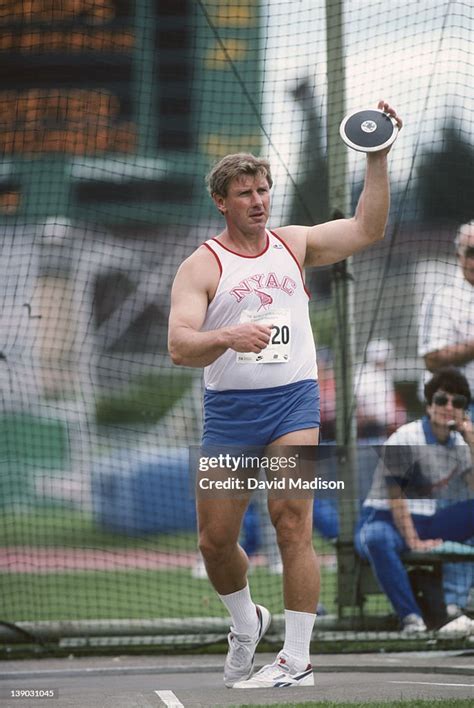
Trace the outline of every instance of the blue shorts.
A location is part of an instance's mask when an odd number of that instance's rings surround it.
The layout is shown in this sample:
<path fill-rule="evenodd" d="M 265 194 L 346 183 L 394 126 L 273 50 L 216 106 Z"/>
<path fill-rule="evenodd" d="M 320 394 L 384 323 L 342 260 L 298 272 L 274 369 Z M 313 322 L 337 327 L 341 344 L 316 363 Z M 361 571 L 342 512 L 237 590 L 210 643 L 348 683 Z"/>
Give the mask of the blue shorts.
<path fill-rule="evenodd" d="M 284 434 L 303 429 L 320 428 L 320 404 L 319 383 L 314 380 L 304 380 L 291 384 L 270 388 L 251 390 L 236 390 L 214 391 L 206 390 L 204 396 L 204 415 L 203 444 L 260 446 L 267 445 Z"/>

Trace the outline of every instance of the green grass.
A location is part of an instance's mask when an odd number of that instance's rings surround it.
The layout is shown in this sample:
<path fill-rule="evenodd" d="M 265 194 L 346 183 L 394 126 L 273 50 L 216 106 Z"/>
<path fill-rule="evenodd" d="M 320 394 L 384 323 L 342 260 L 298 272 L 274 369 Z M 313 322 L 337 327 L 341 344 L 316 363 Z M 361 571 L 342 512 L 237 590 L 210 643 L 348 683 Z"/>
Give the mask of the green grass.
<path fill-rule="evenodd" d="M 0 515 L 0 546 L 49 546 L 71 548 L 141 548 L 172 552 L 194 551 L 196 547 L 196 537 L 195 533 L 151 534 L 136 537 L 106 530 L 99 526 L 91 513 L 70 509 L 46 507 L 44 508 L 34 508 L 27 513 L 17 513 L 6 511 Z"/>
<path fill-rule="evenodd" d="M 195 532 L 163 534 L 159 533 L 136 536 L 107 530 L 99 525 L 91 512 L 57 505 L 48 506 L 29 505 L 23 509 L 15 511 L 5 508 L 0 512 L 0 546 L 17 545 L 67 547 L 75 548 L 96 547 L 105 548 L 146 546 L 166 550 L 196 550 L 196 536 Z M 315 535 L 314 544 L 318 554 L 322 556 L 336 553 L 333 544 Z"/>
<path fill-rule="evenodd" d="M 391 708 L 434 708 L 438 707 L 443 708 L 471 708 L 473 704 L 472 699 L 453 699 L 446 698 L 438 700 L 427 700 L 419 699 L 394 701 L 358 702 L 313 702 L 291 703 L 292 708 L 380 708 L 380 706 L 388 706 Z M 269 704 L 238 704 L 238 706 L 232 706 L 229 708 L 264 708 Z M 272 703 L 272 708 L 288 708 L 289 703 L 281 704 Z"/>
<path fill-rule="evenodd" d="M 24 545 L 29 546 L 49 546 L 75 548 L 152 548 L 156 550 L 179 551 L 196 551 L 196 536 L 194 532 L 165 534 L 161 533 L 134 536 L 105 529 L 98 525 L 91 513 L 78 510 L 52 506 L 50 507 L 33 507 L 26 512 L 3 511 L 0 515 L 0 546 Z M 316 536 L 315 545 L 318 554 L 323 555 L 335 553 L 334 545 Z"/>
<path fill-rule="evenodd" d="M 207 580 L 192 579 L 190 569 L 148 570 L 117 570 L 110 571 L 78 571 L 34 574 L 6 573 L 0 574 L 2 593 L 0 601 L 0 615 L 11 621 L 83 620 L 88 619 L 140 619 L 203 616 L 216 617 L 225 616 L 224 608 Z M 283 608 L 281 577 L 269 574 L 263 567 L 252 572 L 251 581 L 254 598 L 263 602 L 275 614 L 281 614 Z M 321 599 L 329 611 L 334 611 L 334 574 L 323 573 L 323 585 L 327 588 Z"/>
<path fill-rule="evenodd" d="M 169 570 L 135 570 L 62 572 L 60 566 L 57 573 L 3 574 L 3 584 L 6 590 L 0 599 L 0 612 L 15 621 L 24 620 L 139 618 L 194 616 L 223 616 L 222 606 L 216 599 L 207 581 L 192 579 L 190 569 L 176 569 L 171 566 Z M 157 534 L 135 537 L 105 530 L 98 526 L 90 513 L 55 507 L 33 508 L 27 513 L 4 512 L 0 517 L 0 546 L 26 546 L 71 549 L 126 549 L 140 551 L 159 551 L 171 553 L 196 551 L 196 533 Z M 254 596 L 277 613 L 282 612 L 282 597 L 281 576 L 270 575 L 264 567 L 253 570 L 250 577 Z M 336 613 L 336 574 L 334 570 L 322 567 L 321 601 L 329 613 Z M 366 614 L 387 614 L 390 610 L 388 602 L 383 595 L 369 596 L 366 606 Z M 315 543 L 318 552 L 321 556 L 334 553 L 334 546 L 316 536 Z"/>
<path fill-rule="evenodd" d="M 222 605 L 207 582 L 193 580 L 188 569 L 163 571 L 87 571 L 63 573 L 25 574 L 4 574 L 0 582 L 2 589 L 2 615 L 10 621 L 27 621 L 107 619 L 154 619 L 189 616 L 224 616 Z"/>

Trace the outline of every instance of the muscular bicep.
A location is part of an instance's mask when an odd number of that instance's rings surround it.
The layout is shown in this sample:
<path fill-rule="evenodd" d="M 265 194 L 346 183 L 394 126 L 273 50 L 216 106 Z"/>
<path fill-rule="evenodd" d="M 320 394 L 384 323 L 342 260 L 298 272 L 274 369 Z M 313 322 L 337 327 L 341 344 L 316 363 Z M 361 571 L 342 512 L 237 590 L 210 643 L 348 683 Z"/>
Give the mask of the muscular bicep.
<path fill-rule="evenodd" d="M 371 240 L 363 230 L 357 220 L 353 219 L 339 219 L 307 228 L 307 242 L 305 266 L 321 266 L 336 263 L 365 248 L 370 244 Z"/>
<path fill-rule="evenodd" d="M 189 263 L 184 263 L 179 269 L 172 287 L 171 296 L 171 303 L 169 323 L 169 335 L 171 339 L 176 334 L 176 330 L 183 327 L 196 331 L 200 330 L 204 322 L 208 305 L 208 295 L 205 283 L 196 273 L 194 268 L 190 267 Z"/>
<path fill-rule="evenodd" d="M 275 232 L 281 237 L 291 249 L 302 268 L 313 266 L 323 266 L 335 263 L 366 247 L 371 243 L 371 239 L 362 229 L 359 222 L 355 218 L 336 220 L 310 227 L 294 225 L 280 228 Z"/>

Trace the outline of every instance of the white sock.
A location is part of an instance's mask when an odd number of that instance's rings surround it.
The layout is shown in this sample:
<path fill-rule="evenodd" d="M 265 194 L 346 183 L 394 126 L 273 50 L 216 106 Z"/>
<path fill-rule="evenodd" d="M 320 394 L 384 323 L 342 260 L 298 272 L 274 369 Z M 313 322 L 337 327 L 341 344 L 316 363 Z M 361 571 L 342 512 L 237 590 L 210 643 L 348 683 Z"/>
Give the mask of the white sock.
<path fill-rule="evenodd" d="M 255 603 L 251 599 L 249 584 L 247 584 L 243 589 L 227 595 L 219 595 L 221 600 L 228 610 L 232 619 L 232 626 L 236 634 L 243 634 L 254 635 L 258 628 L 258 620 Z"/>
<path fill-rule="evenodd" d="M 282 651 L 294 660 L 296 670 L 304 670 L 310 662 L 310 643 L 316 615 L 311 613 L 294 611 L 285 609 L 285 639 Z"/>

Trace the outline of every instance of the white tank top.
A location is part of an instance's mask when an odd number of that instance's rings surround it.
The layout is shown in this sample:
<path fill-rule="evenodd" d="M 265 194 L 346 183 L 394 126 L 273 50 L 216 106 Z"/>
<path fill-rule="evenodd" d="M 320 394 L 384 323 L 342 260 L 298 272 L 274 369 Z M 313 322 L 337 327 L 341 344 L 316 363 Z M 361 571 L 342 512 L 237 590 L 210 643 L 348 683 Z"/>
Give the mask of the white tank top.
<path fill-rule="evenodd" d="M 267 242 L 262 252 L 255 256 L 240 255 L 227 248 L 214 238 L 203 243 L 214 255 L 219 265 L 221 276 L 215 295 L 208 308 L 202 331 L 208 331 L 243 322 L 252 321 L 273 325 L 272 336 L 269 346 L 258 355 L 251 353 L 240 354 L 230 348 L 214 362 L 204 369 L 204 385 L 208 390 L 257 389 L 276 387 L 304 380 L 317 380 L 316 354 L 308 309 L 309 294 L 305 288 L 302 271 L 294 255 L 282 239 L 267 230 Z"/>

